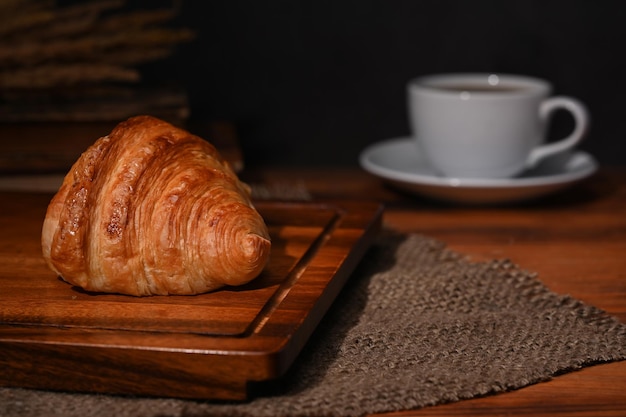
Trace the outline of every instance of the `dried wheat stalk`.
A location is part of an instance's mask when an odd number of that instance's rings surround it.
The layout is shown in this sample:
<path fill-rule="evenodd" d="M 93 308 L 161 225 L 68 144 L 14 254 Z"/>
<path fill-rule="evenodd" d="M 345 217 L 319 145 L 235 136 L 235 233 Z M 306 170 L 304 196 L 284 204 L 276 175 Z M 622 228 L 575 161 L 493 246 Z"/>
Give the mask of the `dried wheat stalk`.
<path fill-rule="evenodd" d="M 49 25 L 71 25 L 91 18 L 93 23 L 103 11 L 122 7 L 124 3 L 122 0 L 108 0 L 92 1 L 59 9 L 54 9 L 54 2 L 48 1 L 26 0 L 10 0 L 4 9 L 0 9 L 2 20 L 0 20 L 0 36 L 10 38 L 29 36 L 31 32 L 35 33 L 39 32 L 45 35 Z"/>
<path fill-rule="evenodd" d="M 136 82 L 140 80 L 140 75 L 137 70 L 116 66 L 100 64 L 96 65 L 92 64 L 79 64 L 53 65 L 44 65 L 15 72 L 0 72 L 0 88 L 5 89 L 12 89 L 49 88 L 57 86 L 72 85 L 81 82 L 95 83 L 112 81 L 119 82 Z"/>
<path fill-rule="evenodd" d="M 165 29 L 155 28 L 134 31 L 99 33 L 92 34 L 78 38 L 60 39 L 44 43 L 35 41 L 18 43 L 13 45 L 0 45 L 0 67 L 32 66 L 54 61 L 62 62 L 99 60 L 98 55 L 117 48 L 122 51 L 127 48 L 146 48 L 168 46 L 190 39 L 192 35 L 189 31 L 183 30 L 176 31 Z"/>
<path fill-rule="evenodd" d="M 166 22 L 175 16 L 175 9 L 149 10 L 112 14 L 105 16 L 101 15 L 123 6 L 123 0 L 100 0 L 87 2 L 63 8 L 55 8 L 52 2 L 45 0 L 3 0 L 0 4 L 0 89 L 35 89 L 71 85 L 110 82 L 134 83 L 140 81 L 140 73 L 133 67 L 146 62 L 168 57 L 175 45 L 192 39 L 193 35 L 190 30 L 157 27 L 161 23 Z"/>

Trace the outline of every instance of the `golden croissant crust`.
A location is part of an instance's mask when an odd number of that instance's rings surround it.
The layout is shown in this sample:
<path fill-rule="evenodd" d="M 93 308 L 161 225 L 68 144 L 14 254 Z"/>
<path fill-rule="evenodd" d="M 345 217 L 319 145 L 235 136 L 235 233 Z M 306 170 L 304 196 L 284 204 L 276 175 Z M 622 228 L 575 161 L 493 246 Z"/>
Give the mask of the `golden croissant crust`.
<path fill-rule="evenodd" d="M 240 285 L 250 281 L 260 274 L 268 258 L 271 244 L 265 223 L 250 201 L 250 188 L 241 181 L 210 143 L 170 124 L 149 116 L 137 116 L 119 124 L 110 134 L 99 139 L 80 156 L 66 176 L 62 185 L 49 204 L 42 230 L 42 246 L 44 258 L 50 267 L 66 281 L 89 291 L 119 293 L 138 296 L 176 294 L 183 295 L 204 293 L 226 285 Z"/>

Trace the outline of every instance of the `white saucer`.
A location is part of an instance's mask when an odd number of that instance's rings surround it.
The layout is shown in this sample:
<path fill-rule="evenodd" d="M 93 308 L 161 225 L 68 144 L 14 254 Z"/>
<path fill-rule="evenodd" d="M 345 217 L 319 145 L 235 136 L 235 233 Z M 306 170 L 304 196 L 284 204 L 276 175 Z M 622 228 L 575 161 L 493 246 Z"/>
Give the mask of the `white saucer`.
<path fill-rule="evenodd" d="M 415 140 L 409 137 L 404 137 L 384 141 L 370 146 L 362 151 L 359 160 L 363 169 L 381 178 L 392 185 L 405 191 L 447 201 L 477 204 L 515 202 L 539 197 L 567 187 L 593 174 L 598 169 L 598 164 L 592 156 L 582 151 L 577 151 L 545 159 L 536 167 L 515 178 L 501 179 L 475 179 L 449 178 L 438 175 L 428 164 L 421 153 Z"/>

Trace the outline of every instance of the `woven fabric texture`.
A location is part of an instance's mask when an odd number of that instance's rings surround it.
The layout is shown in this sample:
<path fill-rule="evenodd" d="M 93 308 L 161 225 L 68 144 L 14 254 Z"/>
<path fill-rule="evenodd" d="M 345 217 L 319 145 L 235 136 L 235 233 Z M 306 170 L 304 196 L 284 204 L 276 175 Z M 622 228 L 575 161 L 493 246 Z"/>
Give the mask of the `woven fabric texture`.
<path fill-rule="evenodd" d="M 398 236 L 385 233 L 372 247 L 288 374 L 279 381 L 258 386 L 252 399 L 244 404 L 218 403 L 172 399 L 151 399 L 50 392 L 0 387 L 0 416 L 144 416 L 148 417 L 183 416 L 361 416 L 365 414 L 413 409 L 512 390 L 593 364 L 626 359 L 626 325 L 596 308 L 569 297 L 551 292 L 534 275 L 505 260 L 475 263 L 448 249 L 441 242 L 416 234 Z"/>

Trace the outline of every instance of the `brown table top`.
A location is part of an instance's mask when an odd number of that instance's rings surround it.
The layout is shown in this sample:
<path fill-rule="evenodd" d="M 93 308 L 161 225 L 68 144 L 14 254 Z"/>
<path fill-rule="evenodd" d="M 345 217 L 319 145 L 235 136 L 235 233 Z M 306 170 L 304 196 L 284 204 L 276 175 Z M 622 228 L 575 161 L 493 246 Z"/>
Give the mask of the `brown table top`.
<path fill-rule="evenodd" d="M 507 206 L 477 207 L 459 206 L 434 202 L 418 197 L 405 195 L 388 188 L 378 179 L 357 168 L 335 169 L 293 168 L 260 169 L 242 173 L 243 179 L 253 184 L 276 184 L 305 189 L 316 199 L 374 200 L 385 204 L 383 227 L 423 234 L 443 241 L 452 249 L 477 261 L 498 258 L 506 258 L 526 269 L 537 273 L 539 279 L 555 292 L 572 296 L 602 309 L 626 322 L 626 167 L 601 168 L 597 174 L 565 191 L 531 202 Z M 492 415 L 573 416 L 626 416 L 626 361 L 593 366 L 512 392 L 418 410 L 388 414 L 396 416 L 488 416 Z M 43 184 L 44 189 L 59 179 Z"/>
<path fill-rule="evenodd" d="M 464 207 L 438 203 L 417 197 L 403 195 L 385 187 L 378 179 L 359 170 L 278 169 L 261 171 L 250 176 L 251 180 L 265 183 L 293 181 L 307 188 L 314 198 L 372 199 L 386 203 L 383 226 L 401 231 L 420 233 L 443 241 L 451 248 L 477 261 L 498 258 L 506 258 L 526 269 L 537 273 L 539 279 L 555 292 L 570 295 L 602 309 L 626 322 L 626 168 L 603 169 L 590 178 L 564 191 L 533 202 L 499 207 Z M 626 416 L 626 361 L 594 366 L 557 377 L 553 380 L 508 393 L 413 411 L 393 413 L 394 416 L 514 416 L 521 415 L 544 416 Z"/>

